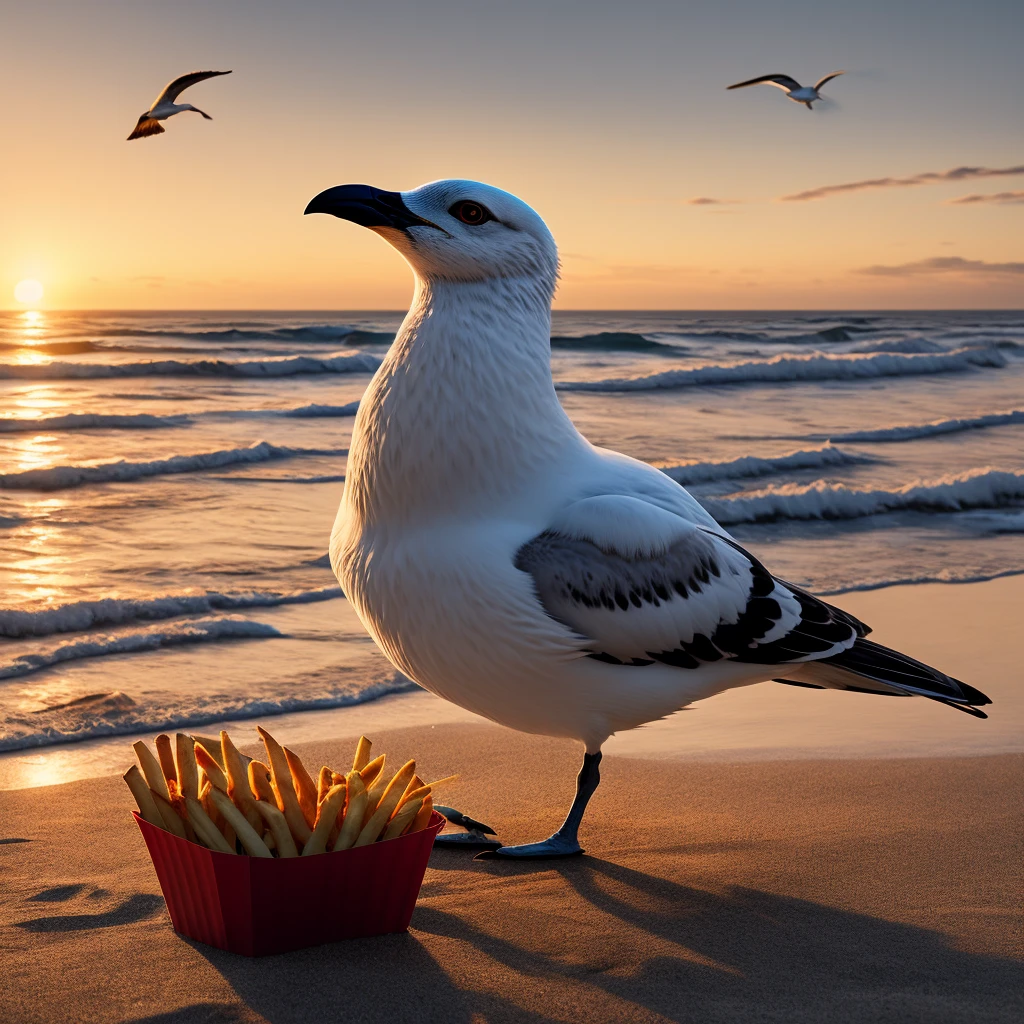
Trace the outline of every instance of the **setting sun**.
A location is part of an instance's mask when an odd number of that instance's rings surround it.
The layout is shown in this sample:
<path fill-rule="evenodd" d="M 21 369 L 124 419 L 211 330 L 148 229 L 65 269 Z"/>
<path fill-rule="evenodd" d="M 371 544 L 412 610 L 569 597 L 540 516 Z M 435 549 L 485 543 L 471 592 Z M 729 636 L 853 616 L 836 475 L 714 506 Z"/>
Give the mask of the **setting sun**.
<path fill-rule="evenodd" d="M 21 280 L 15 287 L 14 292 L 15 300 L 20 303 L 27 304 L 34 304 L 39 302 L 43 298 L 44 290 L 42 283 L 37 280 L 31 279 Z"/>

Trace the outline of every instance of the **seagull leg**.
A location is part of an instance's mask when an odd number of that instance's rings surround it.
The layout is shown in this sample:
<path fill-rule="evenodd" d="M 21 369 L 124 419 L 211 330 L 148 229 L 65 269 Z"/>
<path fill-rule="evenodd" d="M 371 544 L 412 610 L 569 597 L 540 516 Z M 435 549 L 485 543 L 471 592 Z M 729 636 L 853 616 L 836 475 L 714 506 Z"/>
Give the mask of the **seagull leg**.
<path fill-rule="evenodd" d="M 564 823 L 550 838 L 541 842 L 516 846 L 505 846 L 479 854 L 477 859 L 506 858 L 520 858 L 524 859 L 565 857 L 582 854 L 583 850 L 578 841 L 578 830 L 588 803 L 600 781 L 599 766 L 602 755 L 600 751 L 593 754 L 585 752 L 583 764 L 577 778 L 576 795 Z"/>

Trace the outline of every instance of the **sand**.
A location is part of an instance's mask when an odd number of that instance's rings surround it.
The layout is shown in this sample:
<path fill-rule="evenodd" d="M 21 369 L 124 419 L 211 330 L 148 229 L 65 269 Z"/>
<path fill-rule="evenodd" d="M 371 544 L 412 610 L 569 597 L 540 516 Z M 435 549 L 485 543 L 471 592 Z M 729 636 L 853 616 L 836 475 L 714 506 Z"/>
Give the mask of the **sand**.
<path fill-rule="evenodd" d="M 907 587 L 843 596 L 838 602 L 877 626 L 877 637 L 972 681 L 994 697 L 990 721 L 980 722 L 925 701 L 806 691 L 770 684 L 720 695 L 666 721 L 614 739 L 606 746 L 602 783 L 583 825 L 584 858 L 538 864 L 474 861 L 468 852 L 434 851 L 410 932 L 249 961 L 175 936 L 122 782 L 112 772 L 128 763 L 129 737 L 0 758 L 0 788 L 77 777 L 67 784 L 0 791 L 0 1022 L 302 1023 L 323 1021 L 469 1024 L 563 1022 L 1015 1022 L 1024 1019 L 1024 692 L 1016 649 L 1024 576 L 974 585 Z M 397 759 L 415 755 L 429 776 L 462 775 L 446 800 L 493 825 L 507 843 L 542 838 L 557 826 L 568 804 L 580 754 L 573 744 L 503 731 L 421 692 L 339 711 L 280 716 L 264 723 L 315 763 L 345 763 L 361 730 Z M 237 739 L 253 734 L 253 721 L 230 727 Z"/>
<path fill-rule="evenodd" d="M 584 832 L 587 857 L 541 864 L 476 861 L 465 851 L 434 851 L 410 931 L 253 961 L 183 940 L 172 931 L 141 836 L 128 813 L 130 797 L 119 780 L 110 778 L 0 794 L 3 975 L 0 1021 L 270 1022 L 277 1024 L 324 1021 L 455 1022 L 872 1021 L 1018 1021 L 1024 1017 L 1024 951 L 1021 944 L 1022 785 L 1024 756 L 970 758 L 712 763 L 608 757 Z M 569 797 L 578 754 L 573 745 L 485 726 L 459 724 L 381 732 L 377 743 L 399 758 L 415 754 L 428 774 L 460 771 L 462 780 L 449 799 L 487 821 L 509 842 L 540 837 L 556 825 Z M 355 740 L 350 738 L 301 750 L 313 760 L 344 761 Z"/>

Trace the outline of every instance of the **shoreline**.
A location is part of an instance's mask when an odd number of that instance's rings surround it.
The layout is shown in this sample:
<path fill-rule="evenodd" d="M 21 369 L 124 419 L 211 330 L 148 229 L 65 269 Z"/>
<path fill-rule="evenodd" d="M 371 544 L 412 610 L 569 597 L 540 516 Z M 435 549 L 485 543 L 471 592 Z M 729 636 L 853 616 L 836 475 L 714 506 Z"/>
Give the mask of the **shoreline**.
<path fill-rule="evenodd" d="M 731 690 L 691 706 L 669 718 L 611 738 L 604 748 L 609 756 L 728 763 L 760 761 L 954 757 L 973 757 L 1024 752 L 1024 680 L 1006 639 L 1015 635 L 1018 609 L 1024 606 L 1024 575 L 1011 575 L 976 583 L 904 585 L 843 594 L 836 602 L 876 627 L 872 637 L 977 685 L 993 698 L 989 721 L 978 721 L 922 699 L 890 699 L 848 692 L 808 690 L 769 683 Z M 424 691 L 412 691 L 346 707 L 225 721 L 196 728 L 204 734 L 225 728 L 241 741 L 260 723 L 293 744 L 324 742 L 338 737 L 410 727 L 435 728 L 458 724 L 491 724 Z M 0 753 L 0 791 L 36 787 L 119 774 L 131 757 L 126 753 L 135 739 L 152 739 L 158 730 Z"/>

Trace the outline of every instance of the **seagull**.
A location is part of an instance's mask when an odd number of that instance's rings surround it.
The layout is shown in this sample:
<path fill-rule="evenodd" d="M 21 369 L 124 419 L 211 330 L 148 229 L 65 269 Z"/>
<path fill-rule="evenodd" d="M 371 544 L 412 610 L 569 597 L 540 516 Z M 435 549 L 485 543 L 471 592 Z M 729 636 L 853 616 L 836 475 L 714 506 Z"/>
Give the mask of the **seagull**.
<path fill-rule="evenodd" d="M 128 137 L 128 141 L 148 136 L 163 133 L 165 129 L 158 122 L 183 111 L 193 111 L 199 113 L 206 119 L 212 119 L 209 115 L 190 104 L 178 104 L 174 101 L 186 89 L 206 79 L 232 73 L 232 71 L 204 71 L 192 72 L 179 77 L 167 84 L 154 101 L 150 108 L 140 116 L 135 128 Z"/>
<path fill-rule="evenodd" d="M 556 244 L 540 215 L 510 193 L 471 180 L 444 180 L 400 193 L 357 184 L 332 187 L 313 197 L 304 212 L 329 214 L 376 231 L 405 257 L 416 279 L 411 308 L 359 405 L 352 433 L 345 488 L 329 546 L 331 565 L 361 622 L 393 665 L 435 695 L 517 731 L 575 739 L 585 748 L 575 796 L 563 825 L 545 841 L 485 851 L 481 856 L 528 858 L 580 855 L 579 826 L 598 784 L 602 745 L 612 734 L 659 719 L 724 690 L 772 679 L 805 687 L 927 697 L 982 719 L 989 697 L 963 682 L 865 638 L 870 629 L 858 619 L 776 576 L 726 532 L 685 489 L 649 464 L 589 444 L 558 402 L 550 367 L 551 304 L 559 271 Z"/>
<path fill-rule="evenodd" d="M 846 72 L 841 70 L 832 73 L 822 78 L 813 86 L 803 87 L 795 79 L 783 74 L 773 74 L 765 75 L 729 86 L 728 90 L 737 89 L 760 84 L 775 86 L 785 91 L 788 97 L 795 102 L 804 104 L 809 109 L 813 109 L 812 103 L 822 98 L 820 94 L 820 90 L 824 84 Z"/>

